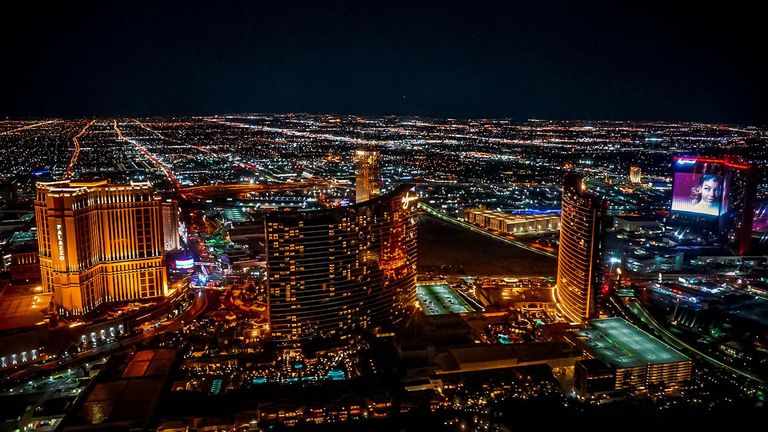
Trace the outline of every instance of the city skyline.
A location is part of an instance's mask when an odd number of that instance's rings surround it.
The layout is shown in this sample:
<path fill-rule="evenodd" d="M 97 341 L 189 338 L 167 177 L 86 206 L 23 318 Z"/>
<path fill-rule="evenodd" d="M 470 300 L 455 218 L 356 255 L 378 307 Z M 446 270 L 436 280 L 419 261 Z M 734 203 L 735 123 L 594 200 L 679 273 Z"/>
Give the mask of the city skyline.
<path fill-rule="evenodd" d="M 524 400 L 566 422 L 614 413 L 676 417 L 737 410 L 760 416 L 768 379 L 764 351 L 768 311 L 768 191 L 765 128 L 664 122 L 466 120 L 291 114 L 242 114 L 199 117 L 0 121 L 0 397 L 2 417 L 13 425 L 63 431 L 115 427 L 168 431 L 214 423 L 225 429 L 257 430 L 273 427 L 312 431 L 319 424 L 343 425 L 340 429 L 429 427 L 439 431 L 502 430 L 518 423 L 515 415 Z"/>
<path fill-rule="evenodd" d="M 768 411 L 768 69 L 763 61 L 762 14 L 746 5 L 589 1 L 380 2 L 339 0 L 132 2 L 117 7 L 90 1 L 16 4 L 0 29 L 4 60 L 0 75 L 0 407 L 0 431 L 291 432 L 508 432 L 512 430 L 636 427 L 681 424 L 696 432 L 716 420 L 762 422 Z"/>

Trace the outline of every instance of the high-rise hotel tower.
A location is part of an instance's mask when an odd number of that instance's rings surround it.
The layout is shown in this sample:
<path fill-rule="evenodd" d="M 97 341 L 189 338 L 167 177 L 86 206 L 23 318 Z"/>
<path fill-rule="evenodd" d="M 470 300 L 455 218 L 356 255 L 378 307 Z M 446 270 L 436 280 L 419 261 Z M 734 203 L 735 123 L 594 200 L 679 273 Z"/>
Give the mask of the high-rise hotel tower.
<path fill-rule="evenodd" d="M 43 287 L 46 292 L 52 292 L 55 305 L 62 316 L 79 315 L 89 312 L 104 302 L 131 300 L 165 296 L 167 292 L 166 275 L 163 259 L 163 234 L 160 202 L 149 183 L 133 183 L 129 185 L 112 185 L 105 181 L 88 182 L 60 181 L 48 183 L 38 183 L 35 204 L 36 219 L 39 239 L 39 253 Z"/>
<path fill-rule="evenodd" d="M 608 202 L 587 191 L 583 175 L 570 173 L 565 176 L 563 187 L 561 224 L 558 260 L 557 285 L 557 297 L 562 312 L 571 322 L 582 323 L 596 315 L 595 299 L 601 284 L 603 271 L 603 261 L 602 257 L 603 247 L 602 237 L 605 229 Z"/>
<path fill-rule="evenodd" d="M 381 181 L 379 165 L 379 159 L 380 155 L 377 151 L 361 150 L 356 150 L 354 156 L 356 167 L 356 202 L 362 202 L 371 199 L 380 195 L 381 191 Z"/>
<path fill-rule="evenodd" d="M 415 300 L 417 238 L 414 216 L 416 194 L 409 185 L 403 185 L 385 195 L 346 207 L 313 211 L 277 211 L 265 215 L 269 310 L 272 339 L 284 348 L 299 348 L 310 342 L 325 346 L 343 344 L 359 331 L 379 329 L 386 330 L 406 318 L 406 310 Z"/>

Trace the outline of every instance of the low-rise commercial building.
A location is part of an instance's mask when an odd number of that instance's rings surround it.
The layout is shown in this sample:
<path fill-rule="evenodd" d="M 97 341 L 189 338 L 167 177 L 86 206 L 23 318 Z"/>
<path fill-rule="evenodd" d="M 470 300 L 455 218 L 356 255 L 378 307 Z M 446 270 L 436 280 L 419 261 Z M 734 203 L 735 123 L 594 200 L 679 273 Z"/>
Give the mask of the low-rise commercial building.
<path fill-rule="evenodd" d="M 607 318 L 592 321 L 578 333 L 576 338 L 588 360 L 578 361 L 574 371 L 574 384 L 576 392 L 583 397 L 588 398 L 626 392 L 647 391 L 653 386 L 668 390 L 675 390 L 683 383 L 691 379 L 692 369 L 692 362 L 690 358 L 621 318 Z"/>
<path fill-rule="evenodd" d="M 464 219 L 468 222 L 481 227 L 494 230 L 506 234 L 517 234 L 533 232 L 557 231 L 560 227 L 560 216 L 556 214 L 528 215 L 516 215 L 499 212 L 481 208 L 464 209 Z"/>

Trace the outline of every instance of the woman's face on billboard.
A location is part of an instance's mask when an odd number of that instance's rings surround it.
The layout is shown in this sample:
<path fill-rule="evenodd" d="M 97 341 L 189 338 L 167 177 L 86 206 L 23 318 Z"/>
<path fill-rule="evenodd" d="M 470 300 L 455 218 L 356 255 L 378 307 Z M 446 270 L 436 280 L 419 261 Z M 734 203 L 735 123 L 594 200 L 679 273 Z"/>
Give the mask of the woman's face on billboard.
<path fill-rule="evenodd" d="M 716 193 L 719 185 L 717 179 L 708 179 L 702 183 L 701 190 L 701 197 L 702 201 L 708 203 L 706 204 L 711 204 L 716 201 L 717 198 Z"/>

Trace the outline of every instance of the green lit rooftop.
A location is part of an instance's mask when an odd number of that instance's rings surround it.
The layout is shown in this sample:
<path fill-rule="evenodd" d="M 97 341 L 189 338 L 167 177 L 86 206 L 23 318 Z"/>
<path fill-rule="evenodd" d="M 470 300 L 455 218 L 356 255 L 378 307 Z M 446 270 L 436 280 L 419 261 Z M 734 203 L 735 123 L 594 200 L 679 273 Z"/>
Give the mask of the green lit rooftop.
<path fill-rule="evenodd" d="M 433 283 L 421 283 L 417 284 L 416 294 L 421 307 L 427 315 L 435 315 L 470 312 L 474 310 L 469 304 L 462 299 L 460 295 L 453 290 L 447 283 Z"/>
<path fill-rule="evenodd" d="M 32 241 L 37 240 L 37 232 L 33 230 L 24 232 L 23 231 L 15 232 L 9 242 L 10 245 L 14 245 Z"/>
<path fill-rule="evenodd" d="M 230 221 L 236 223 L 245 222 L 251 220 L 250 216 L 241 208 L 225 208 L 222 212 L 223 219 L 226 221 Z"/>
<path fill-rule="evenodd" d="M 651 364 L 663 364 L 690 360 L 688 357 L 621 318 L 608 318 L 592 320 L 588 326 L 580 331 L 577 335 L 584 341 L 588 349 L 598 359 L 616 368 L 623 368 L 636 367 Z"/>

